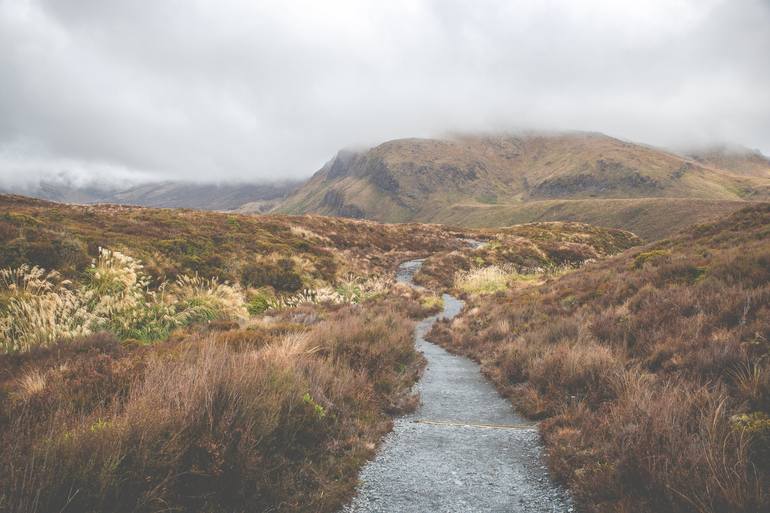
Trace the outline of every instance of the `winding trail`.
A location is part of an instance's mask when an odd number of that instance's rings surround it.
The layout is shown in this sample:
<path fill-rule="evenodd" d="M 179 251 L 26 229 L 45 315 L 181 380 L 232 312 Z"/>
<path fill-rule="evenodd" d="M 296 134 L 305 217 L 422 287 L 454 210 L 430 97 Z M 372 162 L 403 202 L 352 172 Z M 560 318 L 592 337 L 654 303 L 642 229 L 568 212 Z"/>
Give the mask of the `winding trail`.
<path fill-rule="evenodd" d="M 542 451 L 536 426 L 517 415 L 511 406 L 482 375 L 477 364 L 466 358 L 453 355 L 424 339 L 434 322 L 441 317 L 452 318 L 460 312 L 464 302 L 445 293 L 443 312 L 420 322 L 416 328 L 416 348 L 423 352 L 428 364 L 423 377 L 416 386 L 421 398 L 421 406 L 412 414 L 396 419 L 393 430 L 385 439 L 376 457 L 362 469 L 357 494 L 343 513 L 384 512 L 496 512 L 547 513 L 572 511 L 571 503 L 565 492 L 551 482 L 542 460 Z M 423 261 L 414 260 L 401 264 L 397 279 L 409 285 Z"/>

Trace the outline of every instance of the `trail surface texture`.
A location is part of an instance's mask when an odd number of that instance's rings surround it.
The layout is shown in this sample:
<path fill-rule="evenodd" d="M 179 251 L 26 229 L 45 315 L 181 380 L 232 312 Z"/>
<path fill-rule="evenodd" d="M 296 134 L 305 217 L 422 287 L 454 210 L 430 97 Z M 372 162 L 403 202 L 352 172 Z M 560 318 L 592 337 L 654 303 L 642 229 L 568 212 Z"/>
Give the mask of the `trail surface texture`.
<path fill-rule="evenodd" d="M 395 421 L 393 430 L 386 438 L 376 457 L 362 469 L 357 495 L 343 512 L 507 512 L 536 513 L 569 512 L 573 509 L 566 493 L 550 481 L 542 459 L 542 451 L 536 426 L 517 415 L 509 404 L 480 373 L 479 366 L 467 358 L 453 355 L 423 338 L 433 324 L 440 317 L 452 318 L 462 309 L 463 302 L 449 295 L 444 295 L 444 312 L 424 320 L 416 328 L 416 343 L 429 363 L 416 389 L 421 395 L 421 405 L 416 412 Z M 399 281 L 409 283 L 422 262 L 418 260 L 402 264 L 398 276 Z"/>

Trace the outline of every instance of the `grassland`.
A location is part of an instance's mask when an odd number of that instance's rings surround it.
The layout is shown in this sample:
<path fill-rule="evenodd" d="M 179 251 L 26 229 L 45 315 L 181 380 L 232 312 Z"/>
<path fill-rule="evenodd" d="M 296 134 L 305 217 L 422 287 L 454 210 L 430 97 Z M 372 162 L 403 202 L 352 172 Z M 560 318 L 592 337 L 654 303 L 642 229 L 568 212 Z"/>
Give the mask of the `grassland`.
<path fill-rule="evenodd" d="M 414 407 L 416 399 L 409 391 L 424 363 L 412 344 L 412 321 L 441 310 L 440 291 L 463 293 L 468 305 L 455 321 L 436 324 L 431 339 L 479 360 L 483 369 L 524 414 L 539 419 L 552 473 L 569 486 L 582 509 L 591 512 L 687 513 L 756 512 L 769 508 L 770 467 L 770 206 L 760 203 L 644 247 L 634 234 L 576 223 L 542 222 L 495 229 L 452 229 L 434 225 L 390 225 L 314 216 L 257 216 L 106 206 L 68 206 L 3 195 L 0 204 L 0 328 L 5 343 L 0 364 L 0 512 L 97 511 L 334 511 L 353 491 L 356 474 L 390 426 L 391 415 Z M 416 280 L 428 288 L 415 290 L 394 283 L 391 275 L 398 261 L 427 257 Z M 484 241 L 476 249 L 462 239 Z"/>
<path fill-rule="evenodd" d="M 372 455 L 380 436 L 390 428 L 389 415 L 414 406 L 409 390 L 423 363 L 413 348 L 411 326 L 401 306 L 373 305 L 365 309 L 346 307 L 327 313 L 292 311 L 290 316 L 254 323 L 248 329 L 220 331 L 212 327 L 175 336 L 169 341 L 149 346 L 125 345 L 107 333 L 76 339 L 27 353 L 0 356 L 0 512 L 97 511 L 334 511 L 351 492 L 359 466 Z"/>
<path fill-rule="evenodd" d="M 395 285 L 389 274 L 401 259 L 465 246 L 458 238 L 473 235 L 432 226 L 383 226 L 376 223 L 306 217 L 257 217 L 187 211 L 100 206 L 67 206 L 5 195 L 0 203 L 3 268 L 0 279 L 0 511 L 9 513 L 75 511 L 334 511 L 352 493 L 357 472 L 390 426 L 390 416 L 414 407 L 416 399 L 409 392 L 424 363 L 413 347 L 412 320 L 435 312 L 441 305 L 436 296 Z"/>
<path fill-rule="evenodd" d="M 429 338 L 452 350 L 480 360 L 483 370 L 523 413 L 540 420 L 551 471 L 570 487 L 582 510 L 592 512 L 756 512 L 770 509 L 770 311 L 770 205 L 751 206 L 714 223 L 699 225 L 674 238 L 627 251 L 531 287 L 506 289 L 493 295 L 471 295 L 463 314 L 451 323 L 437 324 Z"/>

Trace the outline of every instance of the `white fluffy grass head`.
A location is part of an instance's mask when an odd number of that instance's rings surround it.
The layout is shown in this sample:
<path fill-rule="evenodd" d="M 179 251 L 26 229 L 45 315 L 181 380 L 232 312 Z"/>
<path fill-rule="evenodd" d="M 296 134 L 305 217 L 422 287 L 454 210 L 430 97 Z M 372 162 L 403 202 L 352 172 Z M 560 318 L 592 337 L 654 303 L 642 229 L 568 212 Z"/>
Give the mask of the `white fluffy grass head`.
<path fill-rule="evenodd" d="M 196 276 L 190 276 L 182 275 L 176 279 L 170 291 L 173 298 L 179 305 L 179 310 L 187 310 L 192 317 L 202 320 L 206 319 L 243 320 L 248 318 L 248 312 L 245 305 L 245 299 L 239 285 L 231 285 L 225 282 L 220 282 L 215 278 L 207 279 Z"/>

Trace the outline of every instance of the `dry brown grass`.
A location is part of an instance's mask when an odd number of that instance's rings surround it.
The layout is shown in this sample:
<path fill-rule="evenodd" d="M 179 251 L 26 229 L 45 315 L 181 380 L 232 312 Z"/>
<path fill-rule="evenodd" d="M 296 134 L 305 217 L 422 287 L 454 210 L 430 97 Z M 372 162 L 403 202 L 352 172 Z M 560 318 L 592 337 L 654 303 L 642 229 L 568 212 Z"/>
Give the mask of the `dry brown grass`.
<path fill-rule="evenodd" d="M 555 474 L 569 485 L 582 508 L 589 512 L 704 513 L 730 512 L 753 513 L 770 509 L 770 241 L 770 205 L 750 207 L 718 223 L 697 227 L 682 236 L 598 262 L 537 287 L 472 299 L 459 321 L 437 326 L 430 336 L 439 343 L 480 360 L 483 369 L 525 414 L 545 420 L 540 427 L 548 450 L 548 461 Z"/>
<path fill-rule="evenodd" d="M 423 364 L 412 343 L 412 324 L 394 307 L 369 303 L 368 307 L 351 306 L 318 313 L 303 323 L 287 322 L 298 310 L 249 330 L 201 331 L 148 347 L 128 347 L 105 335 L 21 354 L 0 356 L 0 506 L 0 512 L 62 511 L 334 511 L 353 490 L 355 475 L 391 422 L 385 412 L 403 411 L 416 403 L 409 391 Z"/>
<path fill-rule="evenodd" d="M 19 196 L 0 195 L 0 267 L 15 267 L 24 264 L 59 270 L 68 278 L 78 279 L 98 253 L 98 247 L 108 247 L 143 261 L 148 274 L 155 280 L 172 279 L 181 274 L 198 275 L 253 287 L 270 287 L 279 292 L 295 292 L 305 286 L 314 286 L 320 283 L 333 284 L 350 273 L 365 276 L 393 271 L 398 263 L 406 259 L 459 248 L 465 245 L 457 237 L 474 237 L 477 232 L 422 224 L 387 225 L 372 222 L 314 216 L 240 215 L 177 209 L 162 209 L 109 205 L 76 206 L 52 203 Z"/>
<path fill-rule="evenodd" d="M 492 274 L 518 275 L 515 281 L 524 282 L 556 273 L 566 268 L 577 267 L 589 261 L 617 253 L 642 242 L 634 235 L 627 231 L 599 228 L 579 223 L 552 222 L 548 223 L 533 223 L 494 230 L 480 230 L 477 237 L 486 242 L 479 248 L 466 247 L 449 252 L 438 252 L 428 257 L 415 277 L 415 282 L 435 290 L 450 290 L 454 288 L 456 293 L 463 293 L 463 288 L 454 286 L 459 273 L 473 274 L 488 267 L 491 271 L 488 280 L 481 280 L 491 286 L 471 287 L 471 291 L 478 288 L 491 292 L 504 289 L 511 281 L 505 275 L 495 278 Z M 495 269 L 504 271 L 496 274 Z"/>

